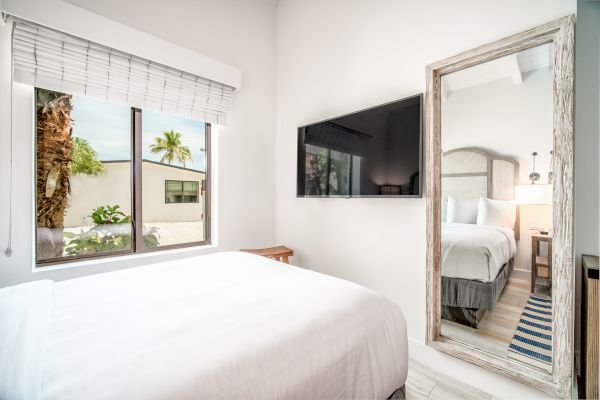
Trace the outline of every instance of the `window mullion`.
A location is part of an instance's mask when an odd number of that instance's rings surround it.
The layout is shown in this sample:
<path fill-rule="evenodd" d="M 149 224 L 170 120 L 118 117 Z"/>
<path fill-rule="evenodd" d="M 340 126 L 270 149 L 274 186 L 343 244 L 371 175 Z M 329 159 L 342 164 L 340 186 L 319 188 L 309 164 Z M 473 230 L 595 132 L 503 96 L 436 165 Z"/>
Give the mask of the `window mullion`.
<path fill-rule="evenodd" d="M 134 253 L 140 252 L 144 251 L 143 244 L 142 194 L 142 109 L 132 108 L 132 140 L 133 138 L 132 155 L 133 164 L 132 173 L 132 183 L 133 193 L 132 197 L 133 201 L 132 207 L 133 223 Z"/>
<path fill-rule="evenodd" d="M 205 181 L 204 204 L 203 214 L 204 224 L 204 241 L 211 244 L 211 171 L 211 149 L 212 151 L 211 142 L 211 124 L 206 122 L 205 127 L 205 173 L 204 177 Z M 198 200 L 201 201 L 201 195 L 200 192 Z"/>

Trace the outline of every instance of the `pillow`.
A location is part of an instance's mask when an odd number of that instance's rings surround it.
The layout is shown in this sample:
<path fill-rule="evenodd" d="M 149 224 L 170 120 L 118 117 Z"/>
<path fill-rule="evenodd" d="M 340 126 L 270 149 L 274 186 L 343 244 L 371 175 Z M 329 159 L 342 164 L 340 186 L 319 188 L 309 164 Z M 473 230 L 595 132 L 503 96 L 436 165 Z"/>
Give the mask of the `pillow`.
<path fill-rule="evenodd" d="M 448 201 L 446 213 L 446 222 L 476 224 L 478 216 L 478 199 L 474 198 L 455 198 L 451 196 L 448 196 Z"/>
<path fill-rule="evenodd" d="M 479 203 L 477 221 L 477 225 L 489 225 L 513 229 L 515 224 L 516 214 L 516 204 L 511 201 L 494 200 L 481 197 Z"/>
<path fill-rule="evenodd" d="M 447 199 L 443 199 L 441 205 L 441 222 L 447 222 Z"/>

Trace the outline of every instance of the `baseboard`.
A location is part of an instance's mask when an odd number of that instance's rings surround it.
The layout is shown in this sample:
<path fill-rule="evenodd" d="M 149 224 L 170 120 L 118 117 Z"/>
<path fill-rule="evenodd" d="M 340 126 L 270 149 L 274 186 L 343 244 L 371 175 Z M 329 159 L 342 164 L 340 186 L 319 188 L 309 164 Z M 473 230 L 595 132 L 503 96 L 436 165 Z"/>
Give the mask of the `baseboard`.
<path fill-rule="evenodd" d="M 515 268 L 514 268 L 511 274 L 510 278 L 525 281 L 530 282 L 531 276 L 531 271 L 523 269 Z"/>

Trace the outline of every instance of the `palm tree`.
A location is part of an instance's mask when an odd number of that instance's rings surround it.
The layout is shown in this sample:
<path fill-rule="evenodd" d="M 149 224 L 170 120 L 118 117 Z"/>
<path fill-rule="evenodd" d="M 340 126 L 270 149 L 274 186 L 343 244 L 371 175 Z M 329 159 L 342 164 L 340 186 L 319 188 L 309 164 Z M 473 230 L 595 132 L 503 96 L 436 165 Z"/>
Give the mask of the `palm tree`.
<path fill-rule="evenodd" d="M 41 89 L 37 89 L 36 110 L 37 147 L 36 158 L 37 170 L 36 189 L 37 256 L 40 260 L 62 256 L 64 247 L 63 238 L 64 216 L 68 203 L 70 188 L 70 164 L 72 157 L 72 146 L 71 128 L 72 95 Z"/>
<path fill-rule="evenodd" d="M 186 161 L 193 161 L 189 147 L 182 145 L 181 140 L 182 133 L 176 132 L 173 130 L 162 132 L 163 136 L 154 138 L 154 143 L 149 146 L 152 153 L 164 153 L 160 161 L 162 163 L 166 162 L 170 165 L 173 160 L 181 162 L 185 168 Z"/>

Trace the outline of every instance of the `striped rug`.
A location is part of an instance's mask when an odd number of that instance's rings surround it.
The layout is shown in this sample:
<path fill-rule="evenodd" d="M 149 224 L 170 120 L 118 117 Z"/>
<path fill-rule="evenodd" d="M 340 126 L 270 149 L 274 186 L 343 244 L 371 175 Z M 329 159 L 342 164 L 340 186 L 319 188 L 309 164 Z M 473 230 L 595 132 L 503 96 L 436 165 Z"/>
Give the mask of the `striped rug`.
<path fill-rule="evenodd" d="M 530 295 L 528 300 L 524 308 L 511 343 L 509 346 L 509 357 L 547 369 L 551 365 L 552 359 L 552 304 L 550 299 L 535 295 Z"/>

